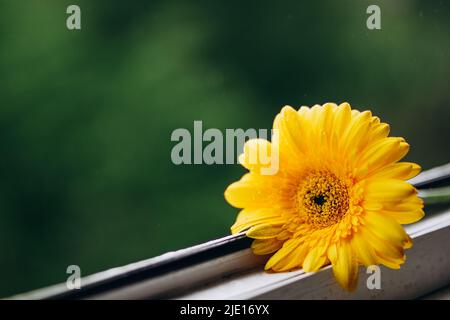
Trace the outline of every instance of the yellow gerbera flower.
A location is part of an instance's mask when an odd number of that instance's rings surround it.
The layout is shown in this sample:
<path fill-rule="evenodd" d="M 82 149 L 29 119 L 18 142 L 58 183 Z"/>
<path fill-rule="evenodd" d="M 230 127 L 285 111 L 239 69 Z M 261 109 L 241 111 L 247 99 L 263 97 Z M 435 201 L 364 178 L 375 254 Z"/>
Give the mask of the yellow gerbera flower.
<path fill-rule="evenodd" d="M 247 142 L 239 160 L 250 172 L 244 175 L 241 180 L 230 185 L 225 192 L 226 200 L 235 207 L 242 208 L 231 230 L 235 233 L 248 229 L 247 236 L 253 238 L 252 250 L 256 254 L 263 255 L 276 252 L 267 262 L 265 269 L 277 272 L 286 271 L 302 267 L 307 272 L 314 272 L 331 262 L 335 278 L 344 289 L 353 290 L 357 285 L 359 265 L 383 265 L 397 270 L 405 260 L 404 249 L 412 247 L 412 241 L 400 224 L 414 223 L 423 217 L 423 202 L 412 185 L 404 181 L 419 174 L 420 168 L 416 163 L 398 162 L 409 151 L 409 146 L 402 137 L 388 137 L 390 126 L 368 112 L 353 111 L 348 103 L 339 104 L 327 103 L 322 106 L 302 107 L 297 111 L 288 105 L 275 117 L 272 143 L 262 139 L 254 139 Z M 250 161 L 252 151 L 266 149 L 269 155 L 277 151 L 279 159 L 279 170 L 273 175 L 263 175 L 260 169 L 268 165 L 266 161 Z"/>

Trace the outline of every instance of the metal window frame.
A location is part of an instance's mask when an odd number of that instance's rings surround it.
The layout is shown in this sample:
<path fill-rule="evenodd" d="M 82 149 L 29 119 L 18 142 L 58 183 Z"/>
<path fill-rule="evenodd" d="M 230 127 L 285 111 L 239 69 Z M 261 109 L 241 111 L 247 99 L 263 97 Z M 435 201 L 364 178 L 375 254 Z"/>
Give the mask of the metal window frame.
<path fill-rule="evenodd" d="M 404 299 L 417 298 L 450 284 L 450 206 L 427 206 L 427 217 L 417 223 L 406 227 L 407 231 L 415 240 L 415 246 L 407 252 L 408 260 L 400 271 L 382 268 L 382 290 L 370 290 L 364 285 L 365 271 L 361 267 L 359 288 L 352 295 L 339 288 L 334 280 L 329 265 L 313 275 L 306 273 L 301 270 L 283 273 L 270 274 L 263 271 L 262 266 L 268 257 L 253 255 L 249 248 L 252 239 L 245 238 L 245 233 L 225 237 L 121 267 L 111 269 L 82 278 L 81 289 L 69 290 L 65 283 L 10 297 L 14 299 L 316 299 L 327 299 L 332 298 L 341 299 Z M 432 188 L 450 184 L 450 163 L 424 172 L 409 182 L 421 189 Z"/>

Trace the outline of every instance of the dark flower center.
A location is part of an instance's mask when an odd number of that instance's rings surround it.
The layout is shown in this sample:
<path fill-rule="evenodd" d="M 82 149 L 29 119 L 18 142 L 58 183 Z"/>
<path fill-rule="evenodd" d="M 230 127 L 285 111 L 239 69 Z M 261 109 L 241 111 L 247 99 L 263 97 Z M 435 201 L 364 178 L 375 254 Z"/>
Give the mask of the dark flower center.
<path fill-rule="evenodd" d="M 299 214 L 305 218 L 308 223 L 316 227 L 321 228 L 329 226 L 338 223 L 345 215 L 349 208 L 349 196 L 346 184 L 333 174 L 327 171 L 315 171 L 306 176 L 300 183 L 297 195 Z"/>
<path fill-rule="evenodd" d="M 322 205 L 326 202 L 326 200 L 324 196 L 322 195 L 318 195 L 320 196 L 315 196 L 314 199 L 313 199 L 316 204 L 321 206 Z"/>

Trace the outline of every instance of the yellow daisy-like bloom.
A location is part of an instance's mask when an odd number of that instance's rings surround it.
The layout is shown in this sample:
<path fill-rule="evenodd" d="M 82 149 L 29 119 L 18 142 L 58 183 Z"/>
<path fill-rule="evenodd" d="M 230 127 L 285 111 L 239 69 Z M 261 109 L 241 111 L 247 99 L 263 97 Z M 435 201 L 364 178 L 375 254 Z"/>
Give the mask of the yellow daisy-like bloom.
<path fill-rule="evenodd" d="M 417 164 L 399 161 L 408 153 L 409 146 L 402 137 L 389 137 L 389 125 L 382 122 L 369 111 L 352 110 L 348 103 L 339 104 L 327 103 L 322 106 L 302 107 L 297 111 L 288 105 L 275 117 L 272 143 L 262 139 L 249 140 L 245 145 L 244 152 L 239 158 L 242 165 L 250 171 L 241 180 L 230 185 L 225 192 L 226 200 L 235 207 L 242 208 L 231 230 L 235 233 L 247 230 L 247 236 L 254 239 L 252 249 L 255 254 L 264 255 L 276 252 L 267 262 L 265 269 L 279 272 L 302 268 L 307 272 L 315 272 L 323 266 L 331 263 L 335 277 L 340 285 L 347 290 L 354 290 L 357 284 L 359 265 L 383 265 L 397 270 L 405 260 L 404 249 L 412 247 L 412 241 L 400 224 L 414 223 L 423 217 L 423 202 L 417 195 L 416 188 L 404 181 L 417 175 L 421 169 Z M 263 175 L 261 169 L 268 166 L 267 161 L 250 161 L 252 151 L 265 149 L 268 154 L 278 153 L 279 169 L 274 175 Z"/>

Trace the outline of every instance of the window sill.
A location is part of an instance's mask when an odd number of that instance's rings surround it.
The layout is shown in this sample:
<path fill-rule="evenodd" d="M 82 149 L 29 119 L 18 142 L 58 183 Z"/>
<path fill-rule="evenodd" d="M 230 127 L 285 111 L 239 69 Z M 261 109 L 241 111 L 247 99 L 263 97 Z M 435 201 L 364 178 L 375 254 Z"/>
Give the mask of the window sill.
<path fill-rule="evenodd" d="M 283 273 L 268 273 L 263 271 L 263 266 L 268 257 L 254 256 L 249 248 L 251 241 L 242 234 L 225 237 L 192 247 L 169 253 L 122 267 L 115 268 L 83 278 L 81 282 L 82 289 L 68 290 L 65 283 L 11 297 L 13 299 L 413 299 L 423 297 L 432 297 L 431 293 L 450 284 L 450 206 L 427 206 L 426 217 L 421 221 L 405 228 L 414 240 L 414 247 L 407 251 L 408 259 L 399 271 L 381 267 L 381 289 L 369 290 L 366 285 L 367 274 L 365 268 L 360 268 L 359 285 L 356 291 L 352 293 L 345 292 L 336 284 L 329 266 L 312 275 L 301 270 Z M 410 182 L 421 188 L 448 185 L 450 174 L 450 164 L 423 173 Z"/>

